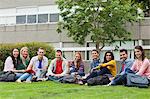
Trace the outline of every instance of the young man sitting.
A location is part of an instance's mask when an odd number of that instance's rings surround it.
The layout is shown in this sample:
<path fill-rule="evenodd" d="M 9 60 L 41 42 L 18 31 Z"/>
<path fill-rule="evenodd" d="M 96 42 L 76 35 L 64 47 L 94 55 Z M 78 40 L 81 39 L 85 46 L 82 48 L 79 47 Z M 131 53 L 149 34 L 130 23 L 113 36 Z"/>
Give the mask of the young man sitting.
<path fill-rule="evenodd" d="M 48 69 L 48 74 L 47 72 L 48 79 L 54 81 L 58 81 L 59 82 L 67 73 L 68 72 L 67 63 L 66 59 L 62 57 L 62 51 L 61 50 L 57 50 L 56 53 L 56 58 L 52 60 Z"/>

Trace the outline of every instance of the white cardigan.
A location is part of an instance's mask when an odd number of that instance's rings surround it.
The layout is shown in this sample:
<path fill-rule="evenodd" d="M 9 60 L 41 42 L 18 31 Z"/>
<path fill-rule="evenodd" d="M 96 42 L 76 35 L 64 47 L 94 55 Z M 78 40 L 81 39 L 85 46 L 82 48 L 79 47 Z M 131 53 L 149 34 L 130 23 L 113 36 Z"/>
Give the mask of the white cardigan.
<path fill-rule="evenodd" d="M 53 75 L 54 73 L 52 72 L 56 70 L 56 58 L 52 60 L 48 68 L 48 72 L 47 75 Z M 62 68 L 63 72 L 59 75 L 64 76 L 66 74 L 67 74 L 68 69 L 67 65 L 68 61 L 67 63 L 66 59 L 62 58 Z"/>

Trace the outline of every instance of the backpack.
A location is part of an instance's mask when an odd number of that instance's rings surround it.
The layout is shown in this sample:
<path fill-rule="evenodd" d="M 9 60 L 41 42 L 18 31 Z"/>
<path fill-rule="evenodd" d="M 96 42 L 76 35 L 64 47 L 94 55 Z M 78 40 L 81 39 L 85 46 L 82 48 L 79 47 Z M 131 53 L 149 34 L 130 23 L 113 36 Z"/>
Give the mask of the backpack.
<path fill-rule="evenodd" d="M 98 85 L 105 85 L 109 83 L 110 83 L 109 77 L 106 75 L 101 75 L 103 76 L 99 76 L 92 78 L 91 77 L 88 81 L 87 79 L 87 83 L 89 86 Z"/>
<path fill-rule="evenodd" d="M 0 81 L 3 82 L 13 82 L 17 79 L 15 79 L 16 74 L 14 72 L 10 71 L 4 72 L 6 71 L 2 71 L 0 74 Z"/>
<path fill-rule="evenodd" d="M 64 76 L 60 82 L 63 83 L 75 83 L 76 81 L 76 77 L 72 75 L 66 75 L 68 76 Z"/>
<path fill-rule="evenodd" d="M 138 75 L 131 73 L 127 73 L 127 82 L 126 86 L 133 87 L 146 88 L 148 88 L 149 82 L 147 78 L 148 77 Z"/>

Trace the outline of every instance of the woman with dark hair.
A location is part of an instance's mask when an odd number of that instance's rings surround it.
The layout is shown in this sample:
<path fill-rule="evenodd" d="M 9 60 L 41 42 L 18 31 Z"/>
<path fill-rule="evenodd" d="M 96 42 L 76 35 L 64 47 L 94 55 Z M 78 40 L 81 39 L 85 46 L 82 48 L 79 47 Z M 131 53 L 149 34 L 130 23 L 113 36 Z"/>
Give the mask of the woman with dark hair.
<path fill-rule="evenodd" d="M 105 53 L 104 60 L 105 61 L 94 69 L 100 69 L 99 74 L 100 75 L 106 74 L 110 74 L 115 77 L 117 73 L 116 65 L 116 61 L 114 60 L 114 56 L 112 52 L 108 51 Z"/>
<path fill-rule="evenodd" d="M 84 70 L 84 64 L 82 60 L 81 53 L 80 52 L 76 52 L 75 55 L 75 60 L 71 62 L 70 67 L 69 65 L 70 69 L 70 74 L 73 74 L 83 76 L 85 75 Z"/>
<path fill-rule="evenodd" d="M 17 67 L 18 69 L 19 61 L 19 50 L 16 48 L 15 47 L 12 51 L 11 56 L 7 57 L 6 61 L 5 59 L 4 70 L 2 71 L 9 71 L 18 72 Z"/>
<path fill-rule="evenodd" d="M 116 66 L 116 61 L 114 60 L 114 56 L 112 52 L 108 51 L 105 53 L 104 60 L 105 61 L 101 64 L 98 64 L 100 65 L 94 68 L 93 69 L 90 75 L 88 76 L 87 77 L 87 78 L 82 80 L 84 84 L 85 83 L 88 81 L 86 80 L 88 80 L 95 77 L 102 75 L 109 74 L 111 76 L 115 77 L 117 73 Z"/>

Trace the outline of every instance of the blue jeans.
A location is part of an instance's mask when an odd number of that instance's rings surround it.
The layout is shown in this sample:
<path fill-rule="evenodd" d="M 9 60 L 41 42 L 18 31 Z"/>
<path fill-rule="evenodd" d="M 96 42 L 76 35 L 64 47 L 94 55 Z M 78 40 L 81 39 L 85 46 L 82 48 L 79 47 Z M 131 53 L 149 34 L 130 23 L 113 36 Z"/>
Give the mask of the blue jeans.
<path fill-rule="evenodd" d="M 44 78 L 45 74 L 46 76 L 46 72 L 47 71 L 38 69 L 36 72 L 35 76 L 38 78 L 36 79 L 40 78 Z"/>
<path fill-rule="evenodd" d="M 23 75 L 23 73 L 14 73 L 16 74 L 15 79 L 17 79 Z"/>
<path fill-rule="evenodd" d="M 57 82 L 59 82 L 64 78 L 62 77 L 50 76 L 49 75 L 48 80 L 49 80 Z"/>
<path fill-rule="evenodd" d="M 25 81 L 31 81 L 32 79 L 32 75 L 33 74 L 25 73 L 20 77 L 19 76 L 19 80 L 23 81 L 27 80 Z"/>
<path fill-rule="evenodd" d="M 126 85 L 127 79 L 127 73 L 131 73 L 135 74 L 135 72 L 130 69 L 127 68 L 125 71 L 126 72 L 122 75 L 118 75 L 111 81 L 111 85 Z"/>

